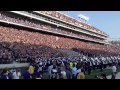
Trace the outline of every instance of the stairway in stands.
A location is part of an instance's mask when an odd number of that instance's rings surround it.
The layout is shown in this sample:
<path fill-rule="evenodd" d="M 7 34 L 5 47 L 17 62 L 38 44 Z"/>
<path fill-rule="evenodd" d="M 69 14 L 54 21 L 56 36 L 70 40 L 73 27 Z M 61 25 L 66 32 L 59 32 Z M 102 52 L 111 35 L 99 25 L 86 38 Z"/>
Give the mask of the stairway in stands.
<path fill-rule="evenodd" d="M 70 49 L 58 49 L 61 51 L 65 53 L 69 56 L 79 56 L 79 53 L 74 51 Z"/>

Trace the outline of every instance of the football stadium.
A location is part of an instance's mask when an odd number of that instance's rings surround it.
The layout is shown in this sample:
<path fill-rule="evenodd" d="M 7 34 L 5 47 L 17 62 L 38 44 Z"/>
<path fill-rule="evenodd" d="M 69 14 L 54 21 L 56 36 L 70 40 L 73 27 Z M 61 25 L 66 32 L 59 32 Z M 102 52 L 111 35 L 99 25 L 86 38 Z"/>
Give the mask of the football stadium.
<path fill-rule="evenodd" d="M 111 75 L 110 78 L 114 80 L 117 74 L 120 70 L 120 45 L 119 43 L 115 44 L 109 42 L 108 39 L 109 35 L 96 27 L 71 17 L 61 12 L 57 11 L 0 11 L 0 79 L 107 79 L 107 75 Z"/>

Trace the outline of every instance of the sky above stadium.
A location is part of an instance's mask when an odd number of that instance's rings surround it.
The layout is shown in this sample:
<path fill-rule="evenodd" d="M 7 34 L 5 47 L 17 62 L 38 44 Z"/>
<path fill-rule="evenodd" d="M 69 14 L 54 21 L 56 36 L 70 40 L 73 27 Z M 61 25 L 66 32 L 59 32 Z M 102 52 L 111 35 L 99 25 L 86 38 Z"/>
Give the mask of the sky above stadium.
<path fill-rule="evenodd" d="M 89 17 L 89 21 L 86 22 L 91 25 L 96 27 L 97 28 L 98 28 L 103 31 L 107 33 L 109 36 L 109 38 L 120 38 L 120 11 L 61 11 L 61 12 L 66 14 L 74 18 L 79 19 L 78 16 L 80 14 L 84 15 L 88 17 Z"/>

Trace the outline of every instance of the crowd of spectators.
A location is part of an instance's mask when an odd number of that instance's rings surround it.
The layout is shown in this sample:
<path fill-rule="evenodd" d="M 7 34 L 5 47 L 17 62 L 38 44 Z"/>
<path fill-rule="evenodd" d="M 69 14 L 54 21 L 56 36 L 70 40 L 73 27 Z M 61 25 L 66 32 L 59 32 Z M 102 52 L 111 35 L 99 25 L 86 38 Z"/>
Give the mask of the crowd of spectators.
<path fill-rule="evenodd" d="M 62 37 L 55 36 L 36 32 L 32 32 L 26 31 L 22 29 L 13 28 L 9 27 L 0 26 L 0 41 L 3 47 L 5 48 L 1 47 L 0 55 L 1 54 L 0 58 L 7 57 L 7 62 L 11 62 L 13 57 L 12 56 L 14 53 L 14 57 L 19 59 L 18 60 L 18 61 L 22 62 L 26 62 L 27 60 L 24 58 L 26 58 L 30 56 L 33 57 L 39 57 L 41 56 L 48 57 L 56 55 L 61 56 L 66 55 L 58 50 L 52 48 L 66 48 L 68 49 L 77 47 L 80 53 L 86 53 L 90 55 L 90 54 L 97 55 L 101 54 L 102 55 L 116 55 L 120 54 L 120 45 L 104 45 L 94 44 L 89 42 L 85 42 L 78 40 Z M 96 38 L 92 38 L 88 36 L 71 32 L 69 30 L 67 31 L 63 29 L 56 26 L 52 26 L 45 24 L 41 24 L 36 21 L 34 21 L 35 23 L 32 22 L 32 21 L 25 19 L 16 18 L 14 17 L 16 16 L 3 13 L 0 13 L 0 19 L 13 22 L 32 27 L 36 28 L 40 28 L 44 30 L 50 30 L 56 32 L 62 33 L 78 37 L 81 37 L 94 39 L 98 40 Z M 1 64 L 5 62 L 1 60 Z M 23 58 L 25 59 L 23 60 L 22 60 L 19 58 Z M 3 43 L 6 42 L 10 44 Z"/>
<path fill-rule="evenodd" d="M 0 41 L 1 49 L 0 54 L 1 58 L 1 63 L 5 63 L 3 62 L 2 61 L 3 60 L 7 61 L 6 60 L 4 57 L 4 53 L 7 58 L 12 58 L 10 59 L 6 59 L 9 60 L 13 60 L 13 57 L 11 57 L 11 54 L 15 56 L 14 57 L 18 60 L 16 61 L 25 62 L 26 62 L 26 58 L 28 58 L 30 56 L 36 58 L 34 57 L 39 57 L 43 56 L 45 57 L 58 56 L 62 56 L 65 54 L 63 53 L 62 53 L 58 50 L 55 49 L 49 46 L 52 44 L 53 44 L 53 43 L 49 41 L 48 43 L 47 40 L 47 39 L 51 40 L 50 39 L 45 37 L 47 36 L 43 35 L 44 36 L 39 35 L 39 33 L 36 33 L 36 35 L 32 34 L 32 32 L 25 33 L 28 31 L 23 31 L 11 28 L 3 27 L 1 25 L 0 30 Z"/>
<path fill-rule="evenodd" d="M 44 34 L 37 32 L 31 32 L 15 28 L 0 26 L 0 42 L 1 48 L 0 53 L 0 57 L 4 57 L 7 59 L 2 59 L 10 63 L 13 59 L 12 55 L 14 55 L 14 58 L 18 59 L 16 60 L 21 62 L 25 62 L 27 61 L 26 58 L 30 57 L 34 57 L 34 58 L 43 56 L 44 57 L 61 56 L 66 56 L 66 54 L 60 51 L 56 48 L 67 48 L 65 49 L 76 48 L 76 46 L 80 53 L 83 53 L 87 55 L 93 54 L 91 55 L 99 55 L 108 56 L 112 55 L 112 56 L 120 54 L 120 45 L 104 45 L 96 44 L 88 42 L 85 42 L 78 40 L 62 37 L 54 36 L 46 34 Z M 6 56 L 3 55 L 5 54 Z M 3 63 L 5 62 L 0 62 Z"/>
<path fill-rule="evenodd" d="M 1 46 L 0 47 L 0 64 L 3 64 L 12 63 L 12 52 L 8 50 Z"/>
<path fill-rule="evenodd" d="M 81 52 L 84 53 L 96 55 L 100 55 L 100 54 L 105 56 L 118 55 L 120 54 L 120 44 L 116 45 L 99 45 L 95 44 L 97 45 L 91 46 L 91 49 L 90 47 L 82 49 L 83 48 L 77 48 L 77 51 L 81 53 Z M 89 44 L 89 43 L 88 42 L 88 44 Z"/>
<path fill-rule="evenodd" d="M 79 21 L 66 15 L 59 12 L 53 11 L 39 11 L 39 12 L 44 14 L 51 15 L 53 17 L 59 18 L 59 19 L 69 23 L 71 23 L 78 26 L 82 26 L 90 30 L 90 29 L 96 32 L 98 32 L 104 34 L 105 34 L 105 33 L 94 27 Z"/>
<path fill-rule="evenodd" d="M 59 26 L 54 26 L 46 24 L 40 23 L 36 21 L 33 22 L 32 20 L 18 18 L 17 16 L 15 19 L 15 16 L 2 13 L 0 13 L 0 19 L 7 21 L 12 22 L 19 24 L 20 24 L 34 28 L 41 29 L 54 32 L 64 34 L 73 36 L 79 38 L 91 40 L 101 41 L 102 43 L 102 40 L 98 38 L 89 36 L 88 35 L 84 35 L 79 33 L 75 33 L 69 30 L 67 30 L 63 28 L 57 27 Z"/>
<path fill-rule="evenodd" d="M 8 43 L 1 42 L 0 45 L 1 45 L 0 52 L 0 64 L 8 64 L 13 63 L 13 61 L 19 62 L 22 63 L 29 63 L 29 58 L 31 58 L 34 62 L 35 58 L 42 57 L 50 57 L 48 58 L 53 57 L 60 56 L 64 56 L 67 54 L 60 52 L 60 51 L 53 48 L 51 48 L 47 46 L 31 45 L 29 45 L 21 43 Z M 6 45 L 7 44 L 7 47 Z"/>
<path fill-rule="evenodd" d="M 112 72 L 111 70 L 112 75 L 112 79 L 115 79 L 115 77 L 117 73 L 117 68 L 120 67 L 120 56 L 102 57 L 104 56 L 98 57 L 99 56 L 92 57 L 88 57 L 84 55 L 81 54 L 79 57 L 59 57 L 45 58 L 47 57 L 34 58 L 36 59 L 32 61 L 30 57 L 29 60 L 29 62 L 30 64 L 28 68 L 22 72 L 18 69 L 13 69 L 7 70 L 5 69 L 0 72 L 0 79 L 86 79 L 86 75 L 90 75 L 93 73 L 90 71 L 99 70 L 101 71 L 99 72 L 103 72 L 107 67 L 111 67 L 112 65 Z M 104 72 L 99 79 L 107 79 L 106 75 Z M 98 78 L 98 76 L 95 77 Z"/>

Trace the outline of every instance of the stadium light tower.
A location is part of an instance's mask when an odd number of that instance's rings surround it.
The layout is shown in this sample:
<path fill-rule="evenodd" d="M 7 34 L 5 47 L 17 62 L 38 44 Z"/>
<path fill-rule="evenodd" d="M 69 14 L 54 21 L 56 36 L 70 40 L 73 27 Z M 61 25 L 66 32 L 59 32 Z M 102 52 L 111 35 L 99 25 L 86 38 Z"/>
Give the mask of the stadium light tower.
<path fill-rule="evenodd" d="M 68 13 L 69 15 L 69 11 L 62 11 L 63 13 L 67 15 Z"/>
<path fill-rule="evenodd" d="M 78 17 L 79 19 L 86 23 L 88 20 L 89 22 L 89 17 L 85 16 L 86 15 L 79 14 Z"/>

